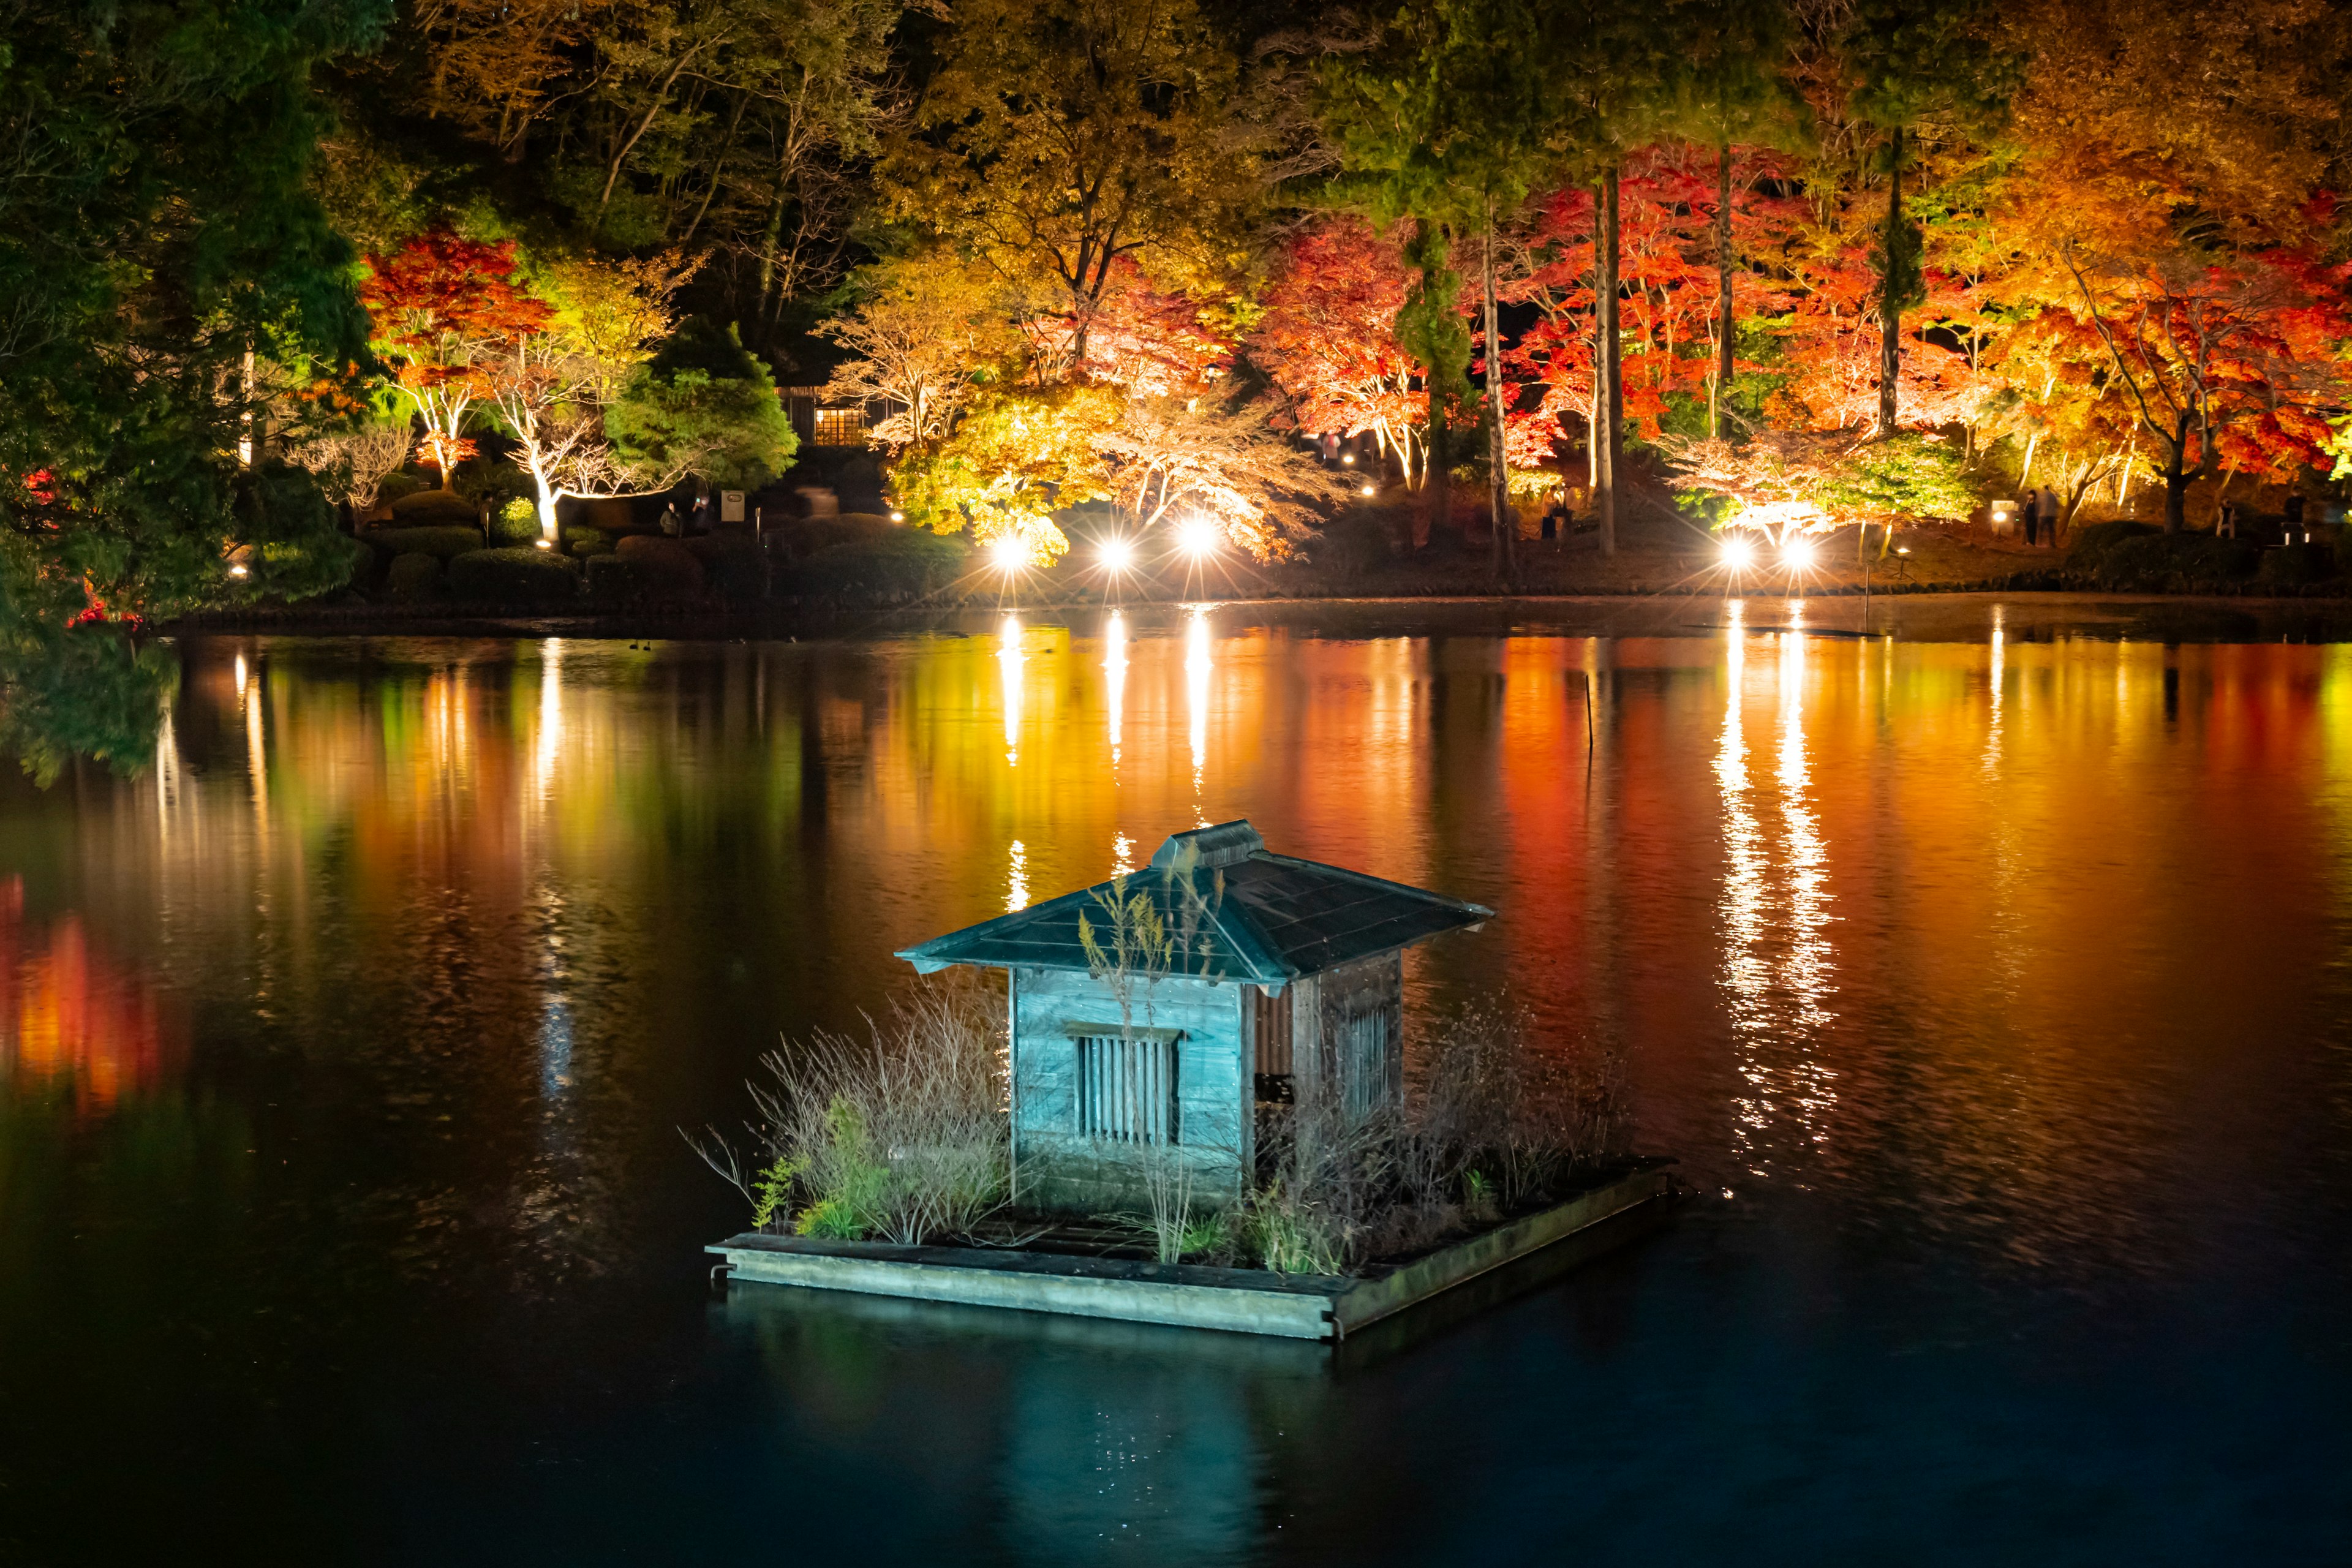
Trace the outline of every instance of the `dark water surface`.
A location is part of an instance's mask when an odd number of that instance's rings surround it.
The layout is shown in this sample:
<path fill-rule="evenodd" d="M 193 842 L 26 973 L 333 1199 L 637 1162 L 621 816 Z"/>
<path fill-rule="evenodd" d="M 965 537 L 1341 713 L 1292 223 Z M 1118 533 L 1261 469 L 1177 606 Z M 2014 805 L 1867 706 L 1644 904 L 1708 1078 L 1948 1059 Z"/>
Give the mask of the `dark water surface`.
<path fill-rule="evenodd" d="M 1894 641 L 1825 634 L 1851 607 L 1683 606 L 1642 636 L 1483 612 L 1223 609 L 973 623 L 971 634 L 797 644 L 255 640 L 194 644 L 156 773 L 0 794 L 0 1561 L 495 1562 L 2307 1563 L 2352 1552 L 2352 645 L 2138 641 L 2132 615 L 1948 605 Z M 693 1162 L 676 1129 L 739 1119 L 749 1064 L 782 1032 L 845 1026 L 906 980 L 891 949 L 1142 860 L 1170 829 L 1247 814 L 1277 847 L 1488 902 L 1503 918 L 1408 959 L 1414 1015 L 1506 984 L 1557 1029 L 1597 1029 L 1628 1051 L 1644 1148 L 1678 1154 L 1697 1194 L 1665 1228 L 1563 1280 L 1357 1357 L 1209 1335 L 707 1287 L 702 1245 L 740 1227 L 743 1205 Z"/>

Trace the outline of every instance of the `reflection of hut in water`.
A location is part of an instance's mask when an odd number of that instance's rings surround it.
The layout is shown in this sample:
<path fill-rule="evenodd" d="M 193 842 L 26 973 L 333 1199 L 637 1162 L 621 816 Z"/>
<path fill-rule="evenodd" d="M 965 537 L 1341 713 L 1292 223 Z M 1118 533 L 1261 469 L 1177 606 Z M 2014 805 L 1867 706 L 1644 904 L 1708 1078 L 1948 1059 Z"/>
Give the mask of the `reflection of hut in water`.
<path fill-rule="evenodd" d="M 1273 854 L 1245 820 L 1172 835 L 1140 874 L 1073 893 L 934 939 L 899 953 L 924 973 L 961 964 L 1006 969 L 1012 991 L 1011 1093 L 1016 1200 L 1025 1206 L 1089 1210 L 1140 1204 L 1154 1175 L 1181 1169 L 1199 1196 L 1239 1195 L 1255 1167 L 1255 1102 L 1297 1099 L 1366 1110 L 1402 1094 L 1402 950 L 1492 916 L 1486 908 L 1328 865 Z"/>

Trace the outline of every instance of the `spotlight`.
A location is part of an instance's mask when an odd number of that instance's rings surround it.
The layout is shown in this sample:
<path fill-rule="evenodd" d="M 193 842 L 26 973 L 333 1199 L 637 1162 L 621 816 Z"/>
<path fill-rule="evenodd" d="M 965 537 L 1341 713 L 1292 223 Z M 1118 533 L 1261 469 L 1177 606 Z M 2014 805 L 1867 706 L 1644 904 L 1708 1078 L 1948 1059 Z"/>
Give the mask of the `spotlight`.
<path fill-rule="evenodd" d="M 1340 461 L 1343 466 L 1354 466 L 1355 460 L 1355 455 L 1351 452 L 1341 455 Z"/>
<path fill-rule="evenodd" d="M 533 542 L 534 548 L 541 550 L 551 550 L 554 547 L 552 542 L 543 538 Z"/>
<path fill-rule="evenodd" d="M 230 565 L 227 570 L 227 574 L 233 578 L 246 578 L 250 574 L 247 567 L 241 563 Z"/>
<path fill-rule="evenodd" d="M 1798 537 L 1784 543 L 1781 550 L 1782 563 L 1792 570 L 1809 569 L 1814 563 L 1815 549 L 1811 541 Z"/>
<path fill-rule="evenodd" d="M 1124 537 L 1114 536 L 1102 541 L 1098 552 L 1098 559 L 1105 569 L 1115 574 L 1127 572 L 1133 563 L 1134 551 L 1132 542 Z"/>
<path fill-rule="evenodd" d="M 990 547 L 990 556 L 992 563 L 999 570 L 1008 574 L 1017 572 L 1026 563 L 1027 552 L 1022 541 L 1014 534 L 999 537 Z"/>
<path fill-rule="evenodd" d="M 1208 520 L 1195 516 L 1181 524 L 1177 531 L 1177 542 L 1180 549 L 1195 559 L 1204 559 L 1217 552 L 1217 530 Z"/>
<path fill-rule="evenodd" d="M 1751 541 L 1740 534 L 1726 538 L 1720 545 L 1723 565 L 1734 571 L 1745 571 L 1754 563 L 1754 546 Z"/>
<path fill-rule="evenodd" d="M 893 510 L 889 514 L 890 521 L 896 523 L 901 523 L 905 521 L 905 515 L 902 510 Z"/>
<path fill-rule="evenodd" d="M 1370 497 L 1376 495 L 1376 487 L 1372 484 L 1368 482 L 1360 487 L 1360 494 L 1366 497 Z"/>

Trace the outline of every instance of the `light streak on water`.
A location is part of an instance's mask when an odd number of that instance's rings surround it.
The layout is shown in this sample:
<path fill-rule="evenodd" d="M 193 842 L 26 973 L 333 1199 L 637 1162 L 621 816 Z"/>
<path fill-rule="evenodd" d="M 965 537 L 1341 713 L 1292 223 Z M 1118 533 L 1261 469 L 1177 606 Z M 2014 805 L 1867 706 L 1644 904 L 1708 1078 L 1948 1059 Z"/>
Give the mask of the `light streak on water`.
<path fill-rule="evenodd" d="M 999 654 L 1004 739 L 1007 765 L 1018 766 L 1018 745 L 1022 714 L 1022 688 L 1023 671 L 1022 625 L 1017 615 L 1007 613 L 1001 623 Z"/>

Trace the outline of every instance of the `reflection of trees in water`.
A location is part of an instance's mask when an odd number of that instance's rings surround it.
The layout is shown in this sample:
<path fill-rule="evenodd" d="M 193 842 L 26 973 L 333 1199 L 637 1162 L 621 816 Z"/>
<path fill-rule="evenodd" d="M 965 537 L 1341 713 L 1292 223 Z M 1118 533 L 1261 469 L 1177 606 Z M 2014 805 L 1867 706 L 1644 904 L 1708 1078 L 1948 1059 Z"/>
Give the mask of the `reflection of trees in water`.
<path fill-rule="evenodd" d="M 0 625 L 0 750 L 4 750 L 45 786 L 79 758 L 99 761 L 123 775 L 140 771 L 152 761 L 163 707 L 177 684 L 177 661 L 171 649 L 152 642 L 142 646 L 117 627 L 96 624 L 58 631 Z"/>
<path fill-rule="evenodd" d="M 45 926 L 24 920 L 22 879 L 11 877 L 0 885 L 0 1090 L 28 1098 L 62 1097 L 79 1112 L 110 1110 L 123 1097 L 156 1088 L 165 1073 L 167 1042 L 150 981 L 92 944 L 79 916 L 69 912 Z"/>

